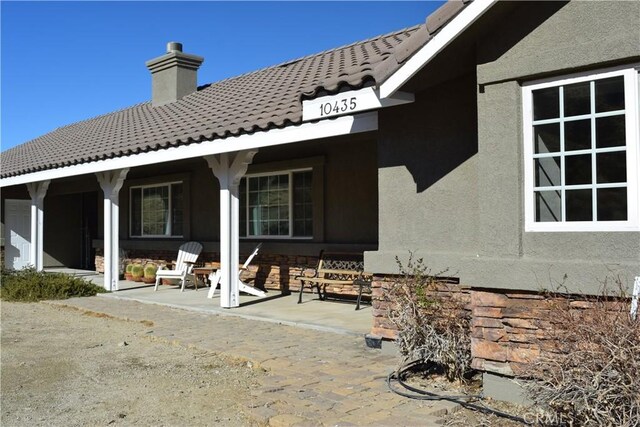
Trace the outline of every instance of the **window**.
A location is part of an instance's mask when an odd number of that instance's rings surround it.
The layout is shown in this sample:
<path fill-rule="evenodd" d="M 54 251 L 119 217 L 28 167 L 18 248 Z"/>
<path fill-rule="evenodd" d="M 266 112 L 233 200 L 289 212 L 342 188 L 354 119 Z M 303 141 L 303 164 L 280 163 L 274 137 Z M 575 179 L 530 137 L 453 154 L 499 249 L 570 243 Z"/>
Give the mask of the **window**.
<path fill-rule="evenodd" d="M 184 220 L 183 213 L 183 183 L 179 182 L 165 184 L 131 187 L 130 192 L 130 236 L 135 237 L 182 237 Z"/>
<path fill-rule="evenodd" d="M 523 91 L 525 174 L 525 231 L 609 231 L 638 229 L 638 121 L 638 71 L 627 69 L 525 85 Z"/>
<path fill-rule="evenodd" d="M 313 236 L 312 170 L 297 170 L 292 171 L 255 175 L 249 175 L 242 179 L 240 186 L 240 235 L 244 237 L 279 238 L 309 238 Z"/>

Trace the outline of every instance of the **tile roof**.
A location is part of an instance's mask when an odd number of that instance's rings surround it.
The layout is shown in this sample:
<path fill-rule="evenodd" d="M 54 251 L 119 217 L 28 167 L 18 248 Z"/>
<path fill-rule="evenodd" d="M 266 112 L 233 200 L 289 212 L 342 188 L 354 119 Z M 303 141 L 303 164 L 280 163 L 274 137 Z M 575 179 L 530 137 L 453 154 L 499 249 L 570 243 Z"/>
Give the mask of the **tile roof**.
<path fill-rule="evenodd" d="M 426 23 L 270 67 L 200 87 L 197 91 L 171 104 L 155 107 L 148 102 L 62 127 L 2 153 L 0 177 L 4 178 L 32 172 L 117 157 L 247 133 L 284 127 L 302 122 L 302 98 L 309 98 L 328 93 L 334 93 L 346 86 L 355 89 L 382 83 L 395 71 L 437 31 L 464 7 L 462 0 L 447 3 L 428 18 Z"/>

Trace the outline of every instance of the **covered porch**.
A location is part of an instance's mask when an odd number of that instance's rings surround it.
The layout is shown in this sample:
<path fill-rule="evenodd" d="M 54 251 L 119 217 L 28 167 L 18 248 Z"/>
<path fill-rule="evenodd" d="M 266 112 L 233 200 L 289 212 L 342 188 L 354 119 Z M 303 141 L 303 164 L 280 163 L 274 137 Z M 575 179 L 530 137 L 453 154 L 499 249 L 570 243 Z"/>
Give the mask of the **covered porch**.
<path fill-rule="evenodd" d="M 353 304 L 334 301 L 319 301 L 316 296 L 306 295 L 302 304 L 297 304 L 297 295 L 272 291 L 263 297 L 240 294 L 239 306 L 233 310 L 226 310 L 207 298 L 207 288 L 195 290 L 191 287 L 181 293 L 178 286 L 160 286 L 157 292 L 153 291 L 154 286 L 120 279 L 117 291 L 98 295 L 101 297 L 116 300 L 130 300 L 148 304 L 156 304 L 184 310 L 199 312 L 206 314 L 231 315 L 253 320 L 263 321 L 329 332 L 358 336 L 369 333 L 372 325 L 372 314 L 370 305 L 363 305 L 360 310 L 355 310 Z M 104 275 L 92 271 L 66 268 L 48 268 L 44 271 L 65 273 L 84 278 L 100 286 L 104 285 Z M 214 301 L 221 297 L 217 292 Z"/>

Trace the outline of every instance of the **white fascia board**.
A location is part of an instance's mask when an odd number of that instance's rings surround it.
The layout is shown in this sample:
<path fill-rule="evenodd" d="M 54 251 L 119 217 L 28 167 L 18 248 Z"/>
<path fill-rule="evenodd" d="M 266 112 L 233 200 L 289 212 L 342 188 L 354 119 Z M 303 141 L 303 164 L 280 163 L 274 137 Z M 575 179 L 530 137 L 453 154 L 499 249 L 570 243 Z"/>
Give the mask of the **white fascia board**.
<path fill-rule="evenodd" d="M 115 158 L 91 162 L 36 172 L 0 179 L 0 188 L 27 183 L 94 173 L 117 169 L 129 168 L 229 152 L 234 152 L 331 137 L 378 130 L 378 123 L 377 112 L 369 112 L 363 114 L 353 115 L 312 123 L 308 123 L 284 128 L 208 141 Z"/>
<path fill-rule="evenodd" d="M 367 87 L 361 89 L 342 92 L 334 95 L 323 96 L 302 102 L 304 122 L 352 114 L 359 112 L 368 111 L 401 104 L 410 103 L 414 101 L 414 95 L 410 93 L 400 92 L 395 93 L 394 96 L 383 99 L 380 98 L 379 91 L 372 87 Z"/>
<path fill-rule="evenodd" d="M 471 4 L 462 10 L 452 21 L 447 24 L 430 40 L 400 68 L 385 81 L 380 87 L 380 94 L 381 98 L 388 98 L 392 96 L 412 77 L 467 28 L 488 10 L 498 0 L 474 0 Z"/>

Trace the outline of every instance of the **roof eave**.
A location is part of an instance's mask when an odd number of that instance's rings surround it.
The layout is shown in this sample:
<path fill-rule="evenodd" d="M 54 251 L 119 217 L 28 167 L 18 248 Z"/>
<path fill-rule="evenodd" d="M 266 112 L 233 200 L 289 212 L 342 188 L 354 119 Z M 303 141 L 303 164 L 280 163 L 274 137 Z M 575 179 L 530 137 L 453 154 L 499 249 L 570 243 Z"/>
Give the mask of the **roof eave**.
<path fill-rule="evenodd" d="M 271 146 L 314 140 L 344 135 L 374 131 L 378 129 L 377 112 L 373 111 L 364 113 L 297 125 L 293 125 L 282 128 L 207 141 L 198 144 L 182 145 L 154 151 L 85 163 L 23 174 L 0 179 L 0 188 L 29 183 L 119 169 L 200 157 L 208 155 L 252 149 L 258 149 Z"/>
<path fill-rule="evenodd" d="M 497 2 L 497 0 L 474 0 L 471 4 L 466 7 L 456 16 L 433 36 L 433 37 L 398 69 L 380 84 L 380 95 L 381 99 L 390 98 L 398 91 L 419 71 L 471 25 L 475 22 Z"/>

